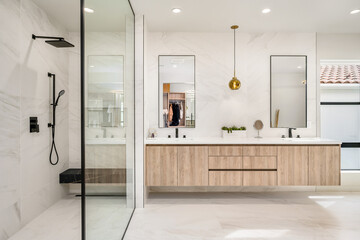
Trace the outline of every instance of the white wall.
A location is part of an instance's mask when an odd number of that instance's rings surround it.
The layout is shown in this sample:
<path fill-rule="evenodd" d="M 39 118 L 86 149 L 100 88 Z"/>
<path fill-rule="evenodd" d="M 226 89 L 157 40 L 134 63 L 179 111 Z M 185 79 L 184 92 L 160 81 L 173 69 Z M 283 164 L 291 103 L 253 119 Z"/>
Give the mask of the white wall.
<path fill-rule="evenodd" d="M 228 83 L 232 79 L 233 69 L 233 33 L 187 33 L 175 32 L 169 33 L 149 32 L 147 39 L 147 76 L 145 80 L 145 132 L 150 128 L 157 128 L 158 136 L 165 137 L 169 134 L 174 135 L 174 129 L 158 129 L 158 55 L 196 55 L 196 129 L 180 129 L 180 135 L 185 134 L 191 137 L 221 137 L 221 127 L 225 125 L 245 125 L 248 129 L 248 137 L 256 136 L 256 132 L 252 125 L 258 118 L 264 122 L 264 128 L 261 132 L 261 136 L 272 137 L 279 137 L 283 134 L 287 134 L 287 129 L 270 129 L 270 55 L 308 55 L 308 129 L 297 129 L 294 133 L 303 136 L 316 136 L 316 33 L 269 33 L 263 34 L 237 33 L 237 75 L 242 84 L 240 90 L 236 91 L 229 90 Z"/>
<path fill-rule="evenodd" d="M 136 15 L 135 18 L 135 86 L 136 84 L 135 93 L 135 178 L 135 187 L 136 207 L 140 208 L 144 207 L 144 85 L 145 65 L 144 67 L 145 59 L 145 54 L 144 50 L 145 46 L 145 42 L 144 42 L 146 31 L 145 26 L 144 15 Z"/>
<path fill-rule="evenodd" d="M 71 104 L 69 107 L 69 150 L 70 168 L 81 168 L 81 144 L 80 140 L 81 128 L 81 115 L 80 80 L 80 48 L 74 48 L 70 54 L 69 71 L 69 79 Z M 125 56 L 125 33 L 119 32 L 86 32 L 86 43 L 85 76 L 87 76 L 87 62 L 89 56 L 104 55 L 114 55 Z M 69 34 L 69 40 L 80 46 L 80 34 L 77 32 L 73 32 Z M 98 163 L 90 161 L 86 163 L 88 168 L 94 167 L 98 167 L 99 161 Z M 87 93 L 87 89 L 85 85 L 85 93 Z M 102 158 L 106 158 L 106 156 L 99 156 Z"/>
<path fill-rule="evenodd" d="M 0 4 L 0 107 L 0 117 L 1 121 L 0 136 L 0 240 L 6 239 L 66 194 L 66 188 L 59 184 L 59 173 L 68 168 L 68 100 L 69 96 L 68 81 L 68 50 L 55 48 L 47 44 L 42 39 L 33 41 L 30 34 L 44 35 L 67 36 L 62 27 L 50 20 L 45 13 L 30 0 L 2 0 Z M 57 91 L 63 89 L 67 92 L 61 97 L 57 111 L 56 141 L 60 159 L 59 164 L 55 166 L 50 165 L 49 161 L 50 141 L 50 129 L 46 126 L 50 120 L 50 81 L 47 75 L 48 71 L 56 74 L 56 85 Z M 40 127 L 40 133 L 29 133 L 29 116 L 38 116 Z"/>
<path fill-rule="evenodd" d="M 360 60 L 360 34 L 330 34 L 318 33 L 317 36 L 317 53 L 319 61 L 324 60 L 332 59 L 341 60 L 341 59 L 346 60 Z"/>

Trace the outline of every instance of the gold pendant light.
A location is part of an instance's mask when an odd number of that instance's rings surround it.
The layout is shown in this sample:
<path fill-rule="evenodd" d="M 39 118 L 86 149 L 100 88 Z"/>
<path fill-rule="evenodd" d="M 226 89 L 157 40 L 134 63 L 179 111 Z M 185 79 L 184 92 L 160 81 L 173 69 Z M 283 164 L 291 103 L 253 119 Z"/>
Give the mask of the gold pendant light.
<path fill-rule="evenodd" d="M 241 86 L 241 82 L 237 79 L 236 74 L 236 37 L 235 32 L 238 27 L 237 25 L 234 25 L 230 28 L 234 30 L 234 76 L 230 82 L 229 81 L 229 86 L 231 90 L 238 90 Z"/>

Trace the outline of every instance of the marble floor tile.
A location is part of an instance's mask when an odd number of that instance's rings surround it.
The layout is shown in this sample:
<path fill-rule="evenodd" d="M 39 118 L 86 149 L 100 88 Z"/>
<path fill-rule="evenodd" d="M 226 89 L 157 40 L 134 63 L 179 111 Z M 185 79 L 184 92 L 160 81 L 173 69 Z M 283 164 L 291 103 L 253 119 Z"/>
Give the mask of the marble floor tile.
<path fill-rule="evenodd" d="M 271 192 L 272 193 L 151 193 L 144 209 L 136 209 L 124 239 L 129 240 L 192 240 L 261 239 L 284 239 L 347 240 L 360 239 L 360 193 Z M 52 206 L 41 215 L 16 233 L 10 240 L 26 240 L 30 239 L 43 240 L 58 240 L 63 239 L 80 240 L 80 198 L 69 197 L 61 200 Z M 130 213 L 125 205 L 125 199 L 117 198 L 91 198 L 87 199 L 88 230 L 88 239 L 120 239 Z"/>
<path fill-rule="evenodd" d="M 351 240 L 359 239 L 360 233 L 360 193 L 325 193 L 303 192 L 274 192 L 270 193 L 151 193 L 144 209 L 136 209 L 128 230 L 125 236 L 125 240 L 140 240 L 144 239 L 169 240 L 192 239 L 196 240 L 245 239 L 327 239 Z"/>
<path fill-rule="evenodd" d="M 8 240 L 79 240 L 81 240 L 81 199 L 78 197 L 69 197 L 60 200 L 45 211 L 39 216 L 25 226 Z M 132 213 L 133 209 L 127 207 L 125 197 L 110 197 L 96 196 L 96 197 L 86 197 L 86 215 L 87 223 L 86 227 L 87 235 L 87 240 L 97 240 L 102 239 L 113 240 L 117 240 L 121 239 L 127 226 Z"/>
<path fill-rule="evenodd" d="M 61 240 L 67 239 L 72 240 L 80 240 L 80 212 L 81 208 L 80 202 L 80 198 L 69 197 L 62 199 L 53 205 L 32 221 L 26 225 L 18 232 L 8 240 Z"/>

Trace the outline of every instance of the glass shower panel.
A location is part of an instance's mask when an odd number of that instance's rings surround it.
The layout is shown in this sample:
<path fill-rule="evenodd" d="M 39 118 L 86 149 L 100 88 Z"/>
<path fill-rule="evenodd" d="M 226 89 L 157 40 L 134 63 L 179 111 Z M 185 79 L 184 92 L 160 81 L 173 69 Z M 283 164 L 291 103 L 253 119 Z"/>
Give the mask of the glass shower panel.
<path fill-rule="evenodd" d="M 86 12 L 84 18 L 85 30 L 84 34 L 85 48 L 84 60 L 85 86 L 85 116 L 84 120 L 85 132 L 85 205 L 86 213 L 85 236 L 87 240 L 109 239 L 122 239 L 134 209 L 134 15 L 128 0 L 84 0 L 85 8 L 93 9 L 93 13 Z"/>

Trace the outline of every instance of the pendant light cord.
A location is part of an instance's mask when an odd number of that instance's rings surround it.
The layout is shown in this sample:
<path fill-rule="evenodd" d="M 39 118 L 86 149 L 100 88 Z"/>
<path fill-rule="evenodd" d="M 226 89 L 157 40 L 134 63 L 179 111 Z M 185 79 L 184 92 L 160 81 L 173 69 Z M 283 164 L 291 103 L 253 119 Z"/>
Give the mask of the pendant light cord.
<path fill-rule="evenodd" d="M 236 29 L 234 27 L 234 78 L 236 75 L 236 40 L 235 33 Z"/>

